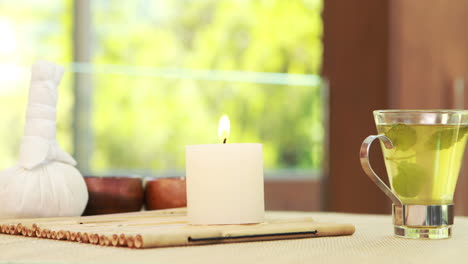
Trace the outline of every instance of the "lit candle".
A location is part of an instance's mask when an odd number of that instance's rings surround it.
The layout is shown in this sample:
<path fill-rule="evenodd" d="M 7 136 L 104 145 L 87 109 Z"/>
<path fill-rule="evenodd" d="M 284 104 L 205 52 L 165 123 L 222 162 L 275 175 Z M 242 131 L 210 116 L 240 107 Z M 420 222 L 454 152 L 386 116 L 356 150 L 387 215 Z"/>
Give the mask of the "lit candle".
<path fill-rule="evenodd" d="M 220 121 L 218 132 L 222 144 L 196 145 L 186 147 L 187 206 L 188 220 L 190 224 L 236 224 L 259 223 L 264 221 L 264 200 L 262 144 L 254 143 L 227 143 L 230 127 L 228 116 L 223 116 Z"/>

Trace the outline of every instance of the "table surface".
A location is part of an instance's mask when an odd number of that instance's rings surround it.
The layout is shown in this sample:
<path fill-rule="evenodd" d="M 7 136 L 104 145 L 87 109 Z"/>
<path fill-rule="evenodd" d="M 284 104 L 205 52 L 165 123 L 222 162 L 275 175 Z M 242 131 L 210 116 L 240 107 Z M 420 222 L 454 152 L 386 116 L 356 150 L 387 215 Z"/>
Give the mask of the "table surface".
<path fill-rule="evenodd" d="M 420 240 L 397 238 L 393 236 L 393 229 L 390 215 L 369 215 L 326 213 L 282 212 L 268 212 L 269 216 L 284 217 L 300 217 L 309 216 L 320 222 L 353 223 L 356 227 L 355 235 L 342 237 L 329 237 L 257 242 L 201 246 L 146 249 L 133 249 L 106 247 L 62 241 L 49 240 L 16 236 L 0 235 L 0 263 L 136 263 L 290 263 L 370 263 L 374 262 L 379 264 L 392 263 L 468 263 L 468 217 L 456 217 L 452 238 L 443 240 Z"/>

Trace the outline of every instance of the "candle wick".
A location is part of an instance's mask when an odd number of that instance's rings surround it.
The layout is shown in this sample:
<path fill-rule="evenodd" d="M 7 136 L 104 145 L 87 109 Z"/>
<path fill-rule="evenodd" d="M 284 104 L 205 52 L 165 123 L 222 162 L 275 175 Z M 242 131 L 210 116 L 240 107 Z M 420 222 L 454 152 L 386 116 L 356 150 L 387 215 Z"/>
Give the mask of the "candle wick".
<path fill-rule="evenodd" d="M 223 143 L 224 144 L 226 144 L 227 138 L 224 138 Z"/>

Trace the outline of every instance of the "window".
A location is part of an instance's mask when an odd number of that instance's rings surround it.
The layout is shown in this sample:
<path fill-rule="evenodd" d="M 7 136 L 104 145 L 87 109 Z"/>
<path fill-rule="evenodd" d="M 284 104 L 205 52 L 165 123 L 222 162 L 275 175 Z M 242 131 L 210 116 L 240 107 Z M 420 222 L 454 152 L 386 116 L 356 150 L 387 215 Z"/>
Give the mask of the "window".
<path fill-rule="evenodd" d="M 6 70 L 14 69 L 18 73 L 13 80 L 0 79 L 0 107 L 6 120 L 1 122 L 3 138 L 15 138 L 0 147 L 0 165 L 7 166 L 14 162 L 20 139 L 28 75 L 28 64 L 38 57 L 49 59 L 68 66 L 68 72 L 60 88 L 58 124 L 58 140 L 63 147 L 74 154 L 85 174 L 108 175 L 137 174 L 145 176 L 184 175 L 185 145 L 217 143 L 217 122 L 223 113 L 231 118 L 231 142 L 262 142 L 264 147 L 264 160 L 267 176 L 319 175 L 323 164 L 324 148 L 324 105 L 322 82 L 318 74 L 321 66 L 322 44 L 321 0 L 250 0 L 222 0 L 121 1 L 111 0 L 81 1 L 58 1 L 45 6 L 34 0 L 21 0 L 24 4 L 0 2 L 1 10 L 8 10 L 9 16 L 0 17 L 0 29 L 4 38 L 20 44 L 4 44 L 3 51 L 8 65 L 1 66 Z M 73 8 L 78 15 L 74 27 L 86 33 L 76 40 L 75 53 L 89 52 L 89 56 L 73 63 Z"/>

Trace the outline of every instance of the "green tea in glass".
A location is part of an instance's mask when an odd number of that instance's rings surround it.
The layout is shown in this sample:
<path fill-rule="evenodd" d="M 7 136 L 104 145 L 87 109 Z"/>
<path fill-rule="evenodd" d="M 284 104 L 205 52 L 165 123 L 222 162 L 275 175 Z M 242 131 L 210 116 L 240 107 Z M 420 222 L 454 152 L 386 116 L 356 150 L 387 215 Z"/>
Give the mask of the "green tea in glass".
<path fill-rule="evenodd" d="M 364 140 L 361 149 L 361 164 L 368 175 L 391 199 L 393 203 L 393 214 L 395 229 L 395 235 L 403 237 L 437 239 L 450 237 L 453 223 L 453 198 L 468 135 L 468 111 L 464 110 L 377 110 L 374 114 L 378 135 L 370 136 Z M 374 172 L 370 166 L 368 157 L 370 145 L 376 138 L 380 140 L 391 189 L 387 187 Z"/>

